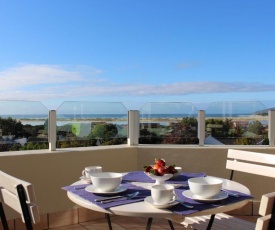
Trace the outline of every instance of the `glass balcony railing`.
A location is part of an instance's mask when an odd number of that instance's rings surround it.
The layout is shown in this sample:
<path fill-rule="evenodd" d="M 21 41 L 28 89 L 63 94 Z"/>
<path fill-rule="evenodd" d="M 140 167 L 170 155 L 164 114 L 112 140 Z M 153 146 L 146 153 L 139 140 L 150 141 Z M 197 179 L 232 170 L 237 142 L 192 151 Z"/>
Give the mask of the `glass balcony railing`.
<path fill-rule="evenodd" d="M 143 106 L 140 111 L 140 136 L 139 143 L 142 144 L 198 144 L 198 137 L 197 133 L 198 121 L 197 122 L 198 110 L 190 103 L 174 103 L 167 102 L 163 103 L 148 103 Z"/>
<path fill-rule="evenodd" d="M 245 101 L 241 102 L 216 102 L 212 103 L 207 107 L 205 111 L 206 121 L 206 144 L 216 143 L 220 142 L 220 144 L 231 145 L 264 145 L 268 144 L 268 111 L 266 107 L 261 102 L 255 101 Z"/>
<path fill-rule="evenodd" d="M 7 151 L 34 150 L 32 149 L 48 149 L 48 128 L 47 126 L 48 110 L 41 102 L 29 101 L 0 101 L 0 152 Z"/>
<path fill-rule="evenodd" d="M 38 149 L 48 149 L 52 142 L 58 148 L 124 144 L 128 143 L 147 144 L 210 145 L 270 145 L 269 138 L 275 139 L 275 116 L 270 116 L 268 111 L 273 110 L 275 103 L 270 101 L 268 105 L 258 101 L 236 102 L 216 102 L 210 103 L 206 106 L 201 104 L 202 110 L 190 102 L 168 102 L 146 103 L 140 110 L 136 110 L 138 114 L 134 121 L 128 118 L 129 111 L 121 102 L 91 102 L 87 101 L 73 102 L 63 102 L 55 112 L 54 123 L 50 122 L 48 117 L 50 112 L 41 102 L 27 101 L 0 101 L 0 152 Z M 54 138 L 49 131 L 50 125 L 54 125 Z M 134 137 L 137 141 L 129 142 Z M 200 116 L 202 111 L 205 116 Z M 135 122 L 136 127 L 131 122 Z"/>
<path fill-rule="evenodd" d="M 90 146 L 107 145 L 111 145 L 126 144 L 127 140 L 128 121 L 127 119 L 128 111 L 122 103 L 108 102 L 63 102 L 57 110 L 56 114 L 57 134 L 57 148 Z"/>

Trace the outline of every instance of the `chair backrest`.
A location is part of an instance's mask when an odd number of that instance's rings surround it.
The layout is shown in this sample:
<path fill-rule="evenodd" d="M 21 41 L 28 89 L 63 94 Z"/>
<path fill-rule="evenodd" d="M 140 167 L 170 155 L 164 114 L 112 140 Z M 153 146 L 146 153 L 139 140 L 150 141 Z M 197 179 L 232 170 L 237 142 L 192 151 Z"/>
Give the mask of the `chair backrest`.
<path fill-rule="evenodd" d="M 230 149 L 229 148 L 227 157 L 231 159 L 227 159 L 226 166 L 227 169 L 232 169 L 230 179 L 232 179 L 234 171 L 239 171 L 254 174 L 275 178 L 275 155 L 262 153 L 246 151 L 240 150 Z"/>
<path fill-rule="evenodd" d="M 274 202 L 275 196 L 275 192 L 271 192 L 273 193 L 266 194 L 262 196 L 261 201 L 259 212 L 259 214 L 263 217 L 258 218 L 257 221 L 255 230 L 274 230 L 275 228 L 275 219 L 274 221 L 275 215 L 275 207 Z"/>
<path fill-rule="evenodd" d="M 21 215 L 23 221 L 26 225 L 27 230 L 32 229 L 32 223 L 34 224 L 40 221 L 39 210 L 38 212 L 38 207 L 35 202 L 36 202 L 35 194 L 34 189 L 32 184 L 12 176 L 0 171 L 0 206 L 1 204 L 0 211 L 1 219 L 4 229 L 8 229 L 7 224 L 5 213 L 2 204 L 5 204 L 10 207 L 14 210 Z"/>

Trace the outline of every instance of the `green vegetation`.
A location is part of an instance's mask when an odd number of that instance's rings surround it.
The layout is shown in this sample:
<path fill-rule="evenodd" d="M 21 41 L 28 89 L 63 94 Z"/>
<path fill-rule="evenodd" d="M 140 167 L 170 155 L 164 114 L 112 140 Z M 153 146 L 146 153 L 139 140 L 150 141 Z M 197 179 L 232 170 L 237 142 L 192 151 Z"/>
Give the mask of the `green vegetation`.
<path fill-rule="evenodd" d="M 102 145 L 118 145 L 127 143 L 127 125 L 118 125 L 110 123 L 105 123 L 103 121 L 95 124 L 91 123 L 77 123 L 67 124 L 57 127 L 57 148 L 80 147 L 84 147 Z M 251 122 L 237 121 L 233 121 L 229 119 L 212 119 L 206 119 L 206 133 L 226 144 L 241 145 L 255 145 L 259 143 L 262 145 L 268 145 L 269 142 L 267 133 L 267 129 L 263 126 L 261 122 L 256 120 Z M 0 127 L 2 139 L 0 135 L 0 152 L 7 151 L 16 151 L 40 149 L 48 149 L 47 133 L 48 121 L 47 119 L 43 125 L 23 125 L 21 122 L 11 118 L 0 118 Z M 157 122 L 141 124 L 140 136 L 139 143 L 144 144 L 197 144 L 199 140 L 197 139 L 198 122 L 195 117 L 184 117 L 178 122 L 172 122 L 167 125 L 162 125 Z M 19 138 L 25 138 L 29 141 L 22 145 L 13 141 Z"/>
<path fill-rule="evenodd" d="M 2 138 L 4 137 L 8 138 L 4 142 L 0 144 L 0 152 L 9 151 L 21 151 L 26 150 L 43 149 L 47 149 L 48 147 L 48 141 L 43 138 L 40 136 L 46 133 L 44 130 L 44 125 L 30 126 L 32 125 L 23 125 L 21 122 L 11 118 L 12 117 L 6 118 L 1 118 L 0 116 L 0 128 L 2 131 Z M 23 138 L 23 137 L 30 140 L 35 139 L 34 141 L 30 141 L 25 144 L 23 146 L 20 144 L 12 141 L 15 139 L 19 138 Z"/>
<path fill-rule="evenodd" d="M 211 118 L 206 120 L 206 130 L 207 136 L 210 135 L 215 138 L 224 143 L 230 145 L 256 145 L 258 142 L 262 145 L 267 145 L 268 143 L 267 132 L 263 126 L 260 121 L 254 121 L 250 123 L 245 123 L 241 121 L 240 122 L 229 119 L 218 119 Z M 149 127 L 140 131 L 140 143 L 147 144 L 198 144 L 197 131 L 198 123 L 196 118 L 192 117 L 184 117 L 180 122 L 176 123 L 172 123 L 168 126 L 160 126 L 155 128 Z"/>

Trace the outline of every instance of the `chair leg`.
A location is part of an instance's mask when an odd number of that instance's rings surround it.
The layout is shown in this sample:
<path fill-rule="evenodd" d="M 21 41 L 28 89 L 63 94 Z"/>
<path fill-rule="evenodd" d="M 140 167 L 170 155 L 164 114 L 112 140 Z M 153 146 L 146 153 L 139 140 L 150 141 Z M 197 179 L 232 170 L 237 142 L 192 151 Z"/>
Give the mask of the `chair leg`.
<path fill-rule="evenodd" d="M 146 230 L 150 230 L 153 218 L 148 218 L 148 220 Z"/>
<path fill-rule="evenodd" d="M 173 224 L 171 220 L 168 220 L 168 222 L 170 226 L 171 230 L 175 230 Z"/>
<path fill-rule="evenodd" d="M 2 203 L 0 201 L 0 214 L 2 225 L 4 230 L 9 230 L 8 223 L 7 225 L 7 220 L 5 214 Z"/>
<path fill-rule="evenodd" d="M 32 223 L 28 207 L 26 202 L 26 198 L 24 190 L 24 187 L 20 184 L 16 186 L 17 190 L 21 207 L 25 223 L 26 227 L 27 230 L 33 230 Z"/>
<path fill-rule="evenodd" d="M 105 215 L 105 216 L 107 220 L 109 228 L 109 230 L 112 230 L 112 228 L 110 216 L 107 212 Z"/>
<path fill-rule="evenodd" d="M 271 218 L 268 225 L 268 230 L 275 230 L 275 204 L 273 204 L 272 213 L 271 214 Z"/>

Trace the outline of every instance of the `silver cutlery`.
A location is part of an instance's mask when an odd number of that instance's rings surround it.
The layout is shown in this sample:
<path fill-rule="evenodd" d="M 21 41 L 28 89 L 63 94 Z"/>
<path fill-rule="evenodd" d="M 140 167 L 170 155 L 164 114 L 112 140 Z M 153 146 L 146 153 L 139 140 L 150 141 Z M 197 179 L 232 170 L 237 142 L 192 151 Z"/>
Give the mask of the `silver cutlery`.
<path fill-rule="evenodd" d="M 108 200 L 116 199 L 126 197 L 124 196 L 118 195 L 120 196 L 114 196 L 102 198 L 97 199 L 93 200 L 97 202 Z M 135 193 L 132 193 L 125 196 L 130 196 Z"/>
<path fill-rule="evenodd" d="M 222 189 L 222 191 L 226 192 L 229 196 L 238 197 L 240 196 L 238 193 L 229 191 L 225 189 Z"/>
<path fill-rule="evenodd" d="M 188 208 L 192 209 L 194 206 L 187 204 L 183 201 L 178 198 L 175 200 L 178 202 L 183 206 L 187 208 Z"/>
<path fill-rule="evenodd" d="M 85 189 L 87 186 L 82 186 L 84 187 L 76 187 L 73 189 L 78 190 Z"/>
<path fill-rule="evenodd" d="M 132 193 L 125 196 L 119 196 L 108 199 L 105 198 L 104 200 L 97 199 L 96 201 L 101 200 L 99 201 L 103 204 L 112 202 L 117 200 L 118 198 L 121 202 L 123 200 L 127 200 L 132 199 L 138 195 L 139 194 L 138 190 L 137 192 Z"/>

